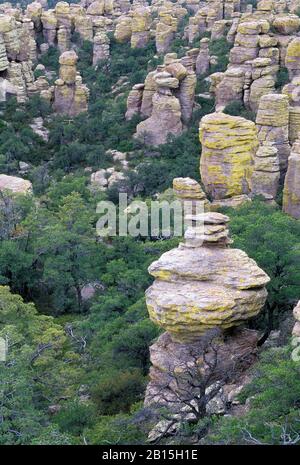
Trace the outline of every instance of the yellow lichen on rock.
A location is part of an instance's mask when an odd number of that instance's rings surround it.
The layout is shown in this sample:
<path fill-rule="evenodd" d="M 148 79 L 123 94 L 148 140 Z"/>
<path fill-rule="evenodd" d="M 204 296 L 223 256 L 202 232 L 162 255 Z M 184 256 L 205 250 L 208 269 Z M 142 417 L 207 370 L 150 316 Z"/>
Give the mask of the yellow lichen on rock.
<path fill-rule="evenodd" d="M 160 259 L 150 265 L 149 272 L 155 279 L 154 283 L 146 292 L 146 301 L 150 317 L 154 322 L 169 332 L 173 340 L 186 343 L 194 342 L 204 333 L 208 330 L 217 327 L 225 329 L 242 324 L 247 319 L 257 315 L 264 304 L 267 294 L 265 287 L 269 280 L 268 276 L 242 250 L 226 248 L 229 242 L 227 225 L 229 218 L 219 213 L 206 213 L 195 216 L 203 225 L 201 233 L 194 235 L 195 228 L 191 228 L 186 231 L 184 244 L 162 255 Z"/>
<path fill-rule="evenodd" d="M 254 154 L 258 147 L 257 131 L 254 123 L 241 117 L 236 117 L 220 113 L 215 113 L 205 116 L 200 123 L 200 141 L 202 145 L 202 153 L 200 163 L 201 178 L 207 192 L 211 195 L 213 199 L 223 199 L 238 195 L 251 193 L 251 178 L 253 170 L 253 162 Z"/>

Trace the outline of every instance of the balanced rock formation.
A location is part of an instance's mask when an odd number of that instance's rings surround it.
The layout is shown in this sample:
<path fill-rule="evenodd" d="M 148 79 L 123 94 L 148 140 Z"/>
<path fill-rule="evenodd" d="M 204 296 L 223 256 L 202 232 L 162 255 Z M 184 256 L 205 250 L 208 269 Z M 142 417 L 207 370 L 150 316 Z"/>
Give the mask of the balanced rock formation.
<path fill-rule="evenodd" d="M 165 55 L 164 64 L 159 66 L 156 71 L 151 71 L 147 76 L 144 84 L 139 84 L 133 88 L 129 95 L 127 102 L 127 107 L 126 118 L 129 119 L 135 114 L 139 112 L 143 116 L 148 118 L 137 125 L 136 137 L 143 139 L 146 144 L 159 145 L 167 142 L 169 134 L 177 136 L 182 133 L 184 126 L 191 118 L 194 105 L 196 84 L 197 80 L 195 71 L 196 65 L 196 57 L 191 53 L 179 59 L 175 53 Z"/>
<path fill-rule="evenodd" d="M 201 178 L 206 191 L 214 201 L 218 201 L 243 195 L 249 195 L 251 191 L 251 180 L 253 171 L 254 155 L 258 147 L 258 142 L 256 126 L 253 122 L 240 117 L 231 116 L 220 112 L 211 114 L 203 117 L 200 123 L 200 140 L 202 147 L 202 152 L 200 162 L 200 168 Z"/>
<path fill-rule="evenodd" d="M 283 211 L 296 219 L 300 219 L 300 140 L 298 139 L 294 144 L 291 151 L 291 154 L 288 160 L 288 169 L 286 175 L 284 184 L 283 197 Z"/>
<path fill-rule="evenodd" d="M 200 379 L 206 378 L 205 396 L 216 382 L 223 386 L 236 382 L 256 359 L 258 332 L 238 327 L 246 320 L 257 315 L 263 307 L 267 294 L 265 287 L 269 278 L 246 253 L 240 250 L 227 248 L 230 242 L 227 226 L 230 218 L 219 213 L 205 213 L 193 219 L 200 221 L 202 225 L 188 229 L 185 234 L 185 241 L 177 248 L 165 253 L 149 267 L 149 272 L 156 280 L 146 292 L 146 302 L 151 320 L 166 330 L 150 348 L 150 358 L 152 365 L 150 369 L 150 381 L 146 389 L 145 405 L 151 408 L 166 407 L 170 413 L 184 415 L 187 420 L 194 419 L 190 401 L 204 394 L 195 388 Z M 212 345 L 206 342 L 211 337 Z M 198 377 L 192 379 L 193 373 Z"/>
<path fill-rule="evenodd" d="M 249 318 L 257 315 L 264 304 L 267 294 L 265 286 L 269 281 L 268 277 L 244 251 L 227 248 L 230 242 L 227 225 L 229 218 L 219 213 L 206 213 L 196 219 L 204 223 L 200 229 L 192 227 L 185 232 L 185 243 L 174 249 L 162 255 L 160 259 L 150 265 L 149 272 L 155 279 L 154 283 L 146 292 L 146 301 L 150 317 L 155 323 L 161 326 L 170 333 L 173 340 L 181 342 L 194 342 L 209 329 L 217 327 L 224 329 L 239 325 Z"/>
<path fill-rule="evenodd" d="M 82 84 L 81 76 L 77 74 L 76 65 L 78 58 L 74 51 L 67 51 L 62 54 L 59 59 L 60 66 L 59 73 L 59 78 L 55 82 L 54 97 L 53 108 L 57 113 L 75 116 L 82 112 L 86 112 L 87 110 L 89 91 L 87 87 Z"/>

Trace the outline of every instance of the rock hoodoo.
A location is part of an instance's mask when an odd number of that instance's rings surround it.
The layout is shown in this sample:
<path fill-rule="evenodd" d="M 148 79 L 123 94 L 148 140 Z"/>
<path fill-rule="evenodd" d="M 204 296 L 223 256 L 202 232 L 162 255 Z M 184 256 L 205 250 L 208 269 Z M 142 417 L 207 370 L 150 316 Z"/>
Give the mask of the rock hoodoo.
<path fill-rule="evenodd" d="M 194 368 L 204 376 L 212 368 L 207 363 L 208 359 L 215 362 L 214 369 L 210 374 L 209 382 L 206 388 L 221 380 L 226 384 L 236 382 L 255 359 L 257 350 L 258 332 L 238 327 L 244 322 L 259 313 L 265 302 L 267 294 L 265 287 L 270 278 L 241 250 L 229 248 L 228 217 L 219 213 L 206 213 L 201 215 L 203 226 L 201 230 L 188 229 L 185 234 L 185 242 L 178 247 L 164 254 L 149 267 L 149 272 L 156 280 L 146 292 L 146 302 L 151 320 L 166 330 L 150 348 L 150 357 L 152 365 L 150 371 L 150 381 L 147 387 L 145 401 L 146 406 L 165 406 L 175 414 L 185 412 L 192 419 L 193 413 L 181 399 L 189 392 L 189 399 L 193 398 L 192 385 L 186 382 Z M 213 347 L 203 349 L 208 333 L 217 327 L 220 331 L 215 337 L 214 347 L 218 346 L 218 356 L 214 359 Z M 228 332 L 233 327 L 237 328 Z"/>
<path fill-rule="evenodd" d="M 82 112 L 86 112 L 87 110 L 89 91 L 87 87 L 82 82 L 81 76 L 77 73 L 76 66 L 78 58 L 74 51 L 67 51 L 62 54 L 59 59 L 60 66 L 59 73 L 59 78 L 55 82 L 53 107 L 56 112 L 62 114 L 66 114 L 71 116 L 75 116 Z"/>
<path fill-rule="evenodd" d="M 244 251 L 227 248 L 230 242 L 228 228 L 229 217 L 218 213 L 206 213 L 202 215 L 203 225 L 203 231 L 198 232 L 197 228 L 189 228 L 185 234 L 185 242 L 178 247 L 162 255 L 160 259 L 150 265 L 149 272 L 155 279 L 154 284 L 146 291 L 146 301 L 151 319 L 169 332 L 175 341 L 184 342 L 193 342 L 209 329 L 217 326 L 223 329 L 238 326 L 246 320 L 258 314 L 264 304 L 267 294 L 265 286 L 269 281 L 268 277 Z"/>
<path fill-rule="evenodd" d="M 288 160 L 288 168 L 285 180 L 283 194 L 283 211 L 296 219 L 300 219 L 300 140 L 298 139 L 294 144 L 292 148 L 291 154 Z"/>
<path fill-rule="evenodd" d="M 231 116 L 220 112 L 211 114 L 203 117 L 200 123 L 200 140 L 202 147 L 202 151 L 200 163 L 200 168 L 201 178 L 206 191 L 215 202 L 216 200 L 219 205 L 221 200 L 232 199 L 238 196 L 246 196 L 250 194 L 251 190 L 251 180 L 254 167 L 254 155 L 258 147 L 258 142 L 256 126 L 253 122 L 240 117 Z"/>

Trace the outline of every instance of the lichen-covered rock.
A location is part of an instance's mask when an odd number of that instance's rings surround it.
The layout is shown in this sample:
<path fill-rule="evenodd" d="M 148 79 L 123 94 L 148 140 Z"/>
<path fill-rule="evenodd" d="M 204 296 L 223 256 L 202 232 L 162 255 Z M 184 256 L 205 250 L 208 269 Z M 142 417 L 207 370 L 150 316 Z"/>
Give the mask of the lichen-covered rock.
<path fill-rule="evenodd" d="M 194 202 L 202 202 L 204 211 L 208 211 L 210 203 L 207 198 L 202 188 L 199 183 L 195 180 L 188 177 L 186 178 L 173 178 L 173 190 L 177 198 L 182 202 L 188 201 L 193 203 Z"/>
<path fill-rule="evenodd" d="M 57 33 L 57 45 L 60 52 L 60 53 L 64 53 L 64 52 L 69 50 L 70 48 L 70 30 L 64 26 L 60 26 L 60 27 Z"/>
<path fill-rule="evenodd" d="M 92 42 L 93 40 L 93 23 L 92 19 L 88 16 L 82 15 L 75 15 L 74 21 L 75 25 L 75 30 L 80 36 L 82 41 L 88 41 Z"/>
<path fill-rule="evenodd" d="M 285 14 L 283 15 L 277 15 L 274 20 L 273 22 L 273 26 L 278 33 L 288 35 L 295 33 L 300 30 L 300 20 L 299 16 L 290 14 L 287 15 Z"/>
<path fill-rule="evenodd" d="M 131 31 L 132 29 L 131 42 L 131 48 L 142 48 L 146 46 L 150 39 L 151 12 L 149 8 L 141 6 L 133 10 L 132 14 Z"/>
<path fill-rule="evenodd" d="M 191 343 L 196 340 L 209 329 L 217 327 L 224 329 L 239 325 L 249 318 L 257 315 L 264 304 L 267 294 L 265 287 L 269 281 L 268 277 L 244 251 L 227 248 L 228 241 L 228 232 L 227 225 L 229 218 L 223 215 L 215 213 L 206 213 L 202 215 L 203 231 L 190 240 L 192 232 L 188 229 L 185 235 L 186 243 L 162 255 L 160 259 L 150 265 L 149 272 L 155 279 L 154 283 L 146 292 L 146 301 L 150 317 L 154 322 L 168 331 L 174 341 Z"/>
<path fill-rule="evenodd" d="M 71 116 L 75 116 L 83 112 L 87 112 L 88 106 L 89 90 L 82 82 L 82 78 L 77 72 L 76 65 L 78 57 L 74 50 L 62 53 L 59 59 L 60 66 L 59 73 L 59 79 L 55 80 L 54 93 L 54 98 L 53 107 L 56 112 L 62 114 L 66 114 Z M 52 98 L 52 93 L 48 91 L 44 92 L 41 92 L 41 95 L 48 100 Z"/>
<path fill-rule="evenodd" d="M 72 50 L 73 51 L 67 51 L 60 55 L 59 60 L 60 67 L 59 70 L 59 78 L 63 80 L 66 84 L 74 84 L 76 79 L 76 75 L 77 71 L 76 66 L 78 58 L 76 52 Z"/>
<path fill-rule="evenodd" d="M 254 170 L 252 178 L 252 195 L 260 195 L 269 201 L 276 198 L 279 186 L 280 174 L 280 167 L 277 147 L 271 144 L 266 144 L 261 146 L 256 153 L 254 159 Z"/>
<path fill-rule="evenodd" d="M 183 122 L 186 123 L 190 120 L 192 115 L 195 97 L 195 93 L 197 81 L 196 73 L 194 72 L 193 65 L 192 61 L 190 57 L 182 57 L 181 61 L 187 71 L 186 75 L 180 82 L 179 88 L 175 93 L 178 98 L 180 102 L 181 110 L 181 117 Z"/>
<path fill-rule="evenodd" d="M 157 23 L 155 36 L 156 46 L 157 53 L 161 54 L 166 53 L 169 49 L 171 45 L 177 30 L 178 22 L 177 18 L 172 15 L 172 10 L 167 10 L 159 12 L 159 22 Z"/>
<path fill-rule="evenodd" d="M 283 197 L 283 211 L 296 219 L 300 219 L 300 140 L 298 139 L 294 144 L 292 148 L 291 154 L 288 160 L 288 169 L 286 175 L 284 184 Z"/>
<path fill-rule="evenodd" d="M 46 41 L 49 45 L 54 46 L 55 46 L 56 35 L 58 24 L 58 22 L 55 14 L 53 10 L 44 11 L 44 9 L 41 16 L 41 19 L 43 27 L 43 34 Z"/>
<path fill-rule="evenodd" d="M 6 190 L 11 192 L 15 194 L 27 194 L 32 192 L 32 186 L 31 182 L 22 178 L 13 176 L 9 176 L 4 174 L 0 174 L 0 191 L 2 192 Z"/>
<path fill-rule="evenodd" d="M 150 117 L 152 112 L 153 106 L 152 100 L 155 93 L 157 89 L 157 86 L 154 78 L 156 74 L 156 71 L 151 71 L 153 72 L 148 73 L 144 83 L 144 87 L 141 108 L 141 115 L 145 117 Z"/>
<path fill-rule="evenodd" d="M 253 159 L 258 146 L 257 131 L 254 123 L 243 118 L 232 116 L 222 113 L 213 113 L 202 118 L 200 125 L 200 141 L 202 145 L 202 153 L 200 163 L 201 178 L 206 191 L 214 200 L 218 200 L 243 194 L 249 194 L 251 191 L 251 180 L 253 169 Z"/>
<path fill-rule="evenodd" d="M 291 80 L 296 76 L 300 76 L 300 38 L 297 37 L 292 40 L 289 44 L 287 48 L 286 56 L 285 61 L 286 68 L 287 68 L 289 72 L 289 76 Z M 300 17 L 299 20 L 300 22 Z"/>
<path fill-rule="evenodd" d="M 132 33 L 132 18 L 128 16 L 120 16 L 122 17 L 118 18 L 114 34 L 114 36 L 117 42 L 121 43 L 125 43 L 130 41 Z"/>
<path fill-rule="evenodd" d="M 264 145 L 266 142 L 271 143 L 277 148 L 280 166 L 280 170 L 283 175 L 286 171 L 287 167 L 287 162 L 290 152 L 288 129 L 289 119 L 289 101 L 287 96 L 282 94 L 269 94 L 264 96 L 260 99 L 256 122 L 258 133 L 258 138 L 261 145 Z"/>

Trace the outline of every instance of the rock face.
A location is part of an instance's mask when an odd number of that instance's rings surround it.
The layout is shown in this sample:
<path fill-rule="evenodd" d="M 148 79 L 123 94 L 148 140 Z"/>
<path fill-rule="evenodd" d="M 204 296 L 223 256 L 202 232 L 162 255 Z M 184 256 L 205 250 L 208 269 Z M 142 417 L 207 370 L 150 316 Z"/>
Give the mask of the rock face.
<path fill-rule="evenodd" d="M 217 326 L 224 329 L 239 325 L 244 321 L 258 314 L 264 304 L 267 294 L 265 286 L 269 281 L 268 276 L 241 250 L 227 248 L 229 241 L 227 225 L 229 218 L 221 214 L 215 213 L 207 213 L 202 215 L 204 226 L 201 232 L 194 228 L 188 229 L 185 235 L 185 243 L 174 249 L 162 255 L 160 259 L 150 265 L 149 272 L 155 279 L 154 283 L 146 292 L 146 301 L 150 317 L 155 323 L 161 326 L 170 333 L 173 340 L 180 342 L 194 342 L 206 331 Z"/>
<path fill-rule="evenodd" d="M 102 60 L 106 60 L 109 58 L 110 54 L 110 41 L 105 31 L 102 31 L 97 33 L 94 38 L 93 55 L 93 66 L 97 65 L 98 62 Z"/>
<path fill-rule="evenodd" d="M 127 101 L 127 110 L 125 116 L 126 120 L 131 120 L 134 115 L 138 115 L 140 113 L 142 104 L 143 94 L 144 89 L 145 85 L 143 84 L 136 84 L 130 92 Z"/>
<path fill-rule="evenodd" d="M 279 159 L 281 173 L 284 175 L 286 171 L 288 158 L 290 153 L 289 136 L 289 103 L 287 95 L 275 94 L 269 94 L 264 96 L 260 99 L 256 122 L 258 133 L 258 138 L 261 145 L 272 143 L 277 150 Z"/>
<path fill-rule="evenodd" d="M 291 154 L 288 160 L 288 168 L 285 180 L 283 194 L 283 211 L 296 219 L 300 219 L 300 140 L 297 140 L 294 144 L 292 148 Z"/>
<path fill-rule="evenodd" d="M 227 248 L 230 242 L 227 226 L 230 218 L 219 213 L 205 213 L 196 219 L 202 220 L 202 227 L 188 229 L 185 234 L 185 243 L 163 255 L 149 267 L 149 272 L 156 280 L 146 292 L 146 302 L 151 320 L 166 330 L 150 348 L 150 358 L 152 365 L 150 371 L 150 381 L 146 389 L 145 405 L 151 407 L 166 407 L 170 413 L 192 419 L 194 415 L 189 401 L 203 395 L 196 387 L 205 378 L 205 396 L 219 383 L 228 392 L 232 392 L 235 383 L 243 377 L 246 369 L 255 361 L 257 349 L 258 332 L 239 328 L 244 321 L 258 314 L 263 306 L 267 295 L 265 287 L 270 278 L 241 250 Z M 220 331 L 212 337 L 213 345 L 206 345 L 208 333 L 217 327 Z M 212 405 L 219 391 L 218 387 L 206 408 L 218 413 Z M 232 402 L 232 395 L 228 394 L 227 401 Z M 197 373 L 195 380 L 190 377 Z M 236 327 L 229 332 L 228 328 Z M 155 431 L 162 425 L 157 425 Z"/>
<path fill-rule="evenodd" d="M 59 59 L 60 66 L 59 73 L 59 78 L 55 82 L 54 97 L 53 108 L 58 113 L 74 116 L 87 111 L 88 100 L 89 92 L 87 87 L 83 85 L 81 77 L 77 74 L 76 65 L 78 58 L 74 51 L 67 51 L 62 54 Z"/>
<path fill-rule="evenodd" d="M 200 163 L 200 168 L 201 178 L 206 192 L 211 196 L 213 200 L 219 200 L 239 196 L 244 194 L 248 195 L 251 191 L 251 179 L 253 171 L 254 155 L 258 147 L 257 131 L 254 123 L 241 117 L 230 116 L 220 112 L 211 114 L 203 117 L 200 123 L 200 140 L 202 147 L 202 151 Z"/>
<path fill-rule="evenodd" d="M 278 152 L 277 148 L 271 143 L 260 146 L 254 157 L 254 170 L 252 178 L 252 195 L 259 195 L 265 198 L 266 200 L 271 201 L 275 199 L 278 191 L 280 178 L 280 166 Z"/>
<path fill-rule="evenodd" d="M 156 47 L 157 53 L 162 54 L 168 52 L 177 30 L 178 22 L 177 18 L 172 15 L 172 10 L 168 10 L 159 12 L 159 22 L 157 23 L 155 36 L 156 42 Z"/>
<path fill-rule="evenodd" d="M 192 202 L 203 202 L 203 206 L 205 211 L 209 210 L 210 203 L 207 198 L 202 188 L 199 183 L 195 180 L 187 177 L 188 178 L 173 178 L 173 190 L 177 198 L 182 202 L 187 201 Z"/>
<path fill-rule="evenodd" d="M 296 321 L 292 331 L 292 336 L 298 338 L 300 338 L 300 300 L 294 309 L 293 312 L 294 317 Z"/>
<path fill-rule="evenodd" d="M 149 7 L 140 6 L 133 10 L 132 17 L 131 28 L 132 32 L 131 39 L 131 48 L 143 48 L 149 42 L 150 36 L 151 14 Z"/>
<path fill-rule="evenodd" d="M 24 194 L 31 193 L 32 191 L 32 185 L 30 181 L 22 179 L 23 178 L 13 176 L 3 175 L 5 174 L 0 174 L 0 191 L 4 191 L 7 190 L 15 194 Z"/>
<path fill-rule="evenodd" d="M 173 95 L 168 87 L 159 87 L 157 92 L 154 95 L 152 99 L 152 113 L 150 118 L 138 124 L 136 134 L 138 138 L 143 139 L 146 144 L 157 146 L 166 142 L 168 135 L 172 135 L 177 136 L 181 134 L 183 129 L 181 120 L 180 101 Z"/>
<path fill-rule="evenodd" d="M 207 38 L 203 38 L 200 42 L 200 48 L 196 63 L 196 74 L 199 76 L 205 74 L 209 71 L 210 64 L 209 39 Z"/>
<path fill-rule="evenodd" d="M 164 61 L 164 65 L 159 66 L 156 71 L 151 71 L 146 78 L 143 86 L 139 83 L 138 88 L 135 86 L 129 95 L 127 103 L 127 109 L 126 118 L 130 118 L 132 114 L 140 113 L 142 117 L 149 117 L 137 125 L 136 137 L 144 140 L 146 144 L 159 145 L 167 142 L 169 134 L 177 136 L 182 133 L 184 126 L 191 118 L 194 104 L 196 83 L 197 82 L 195 70 L 196 61 L 191 54 L 178 59 L 176 54 L 167 54 Z"/>

